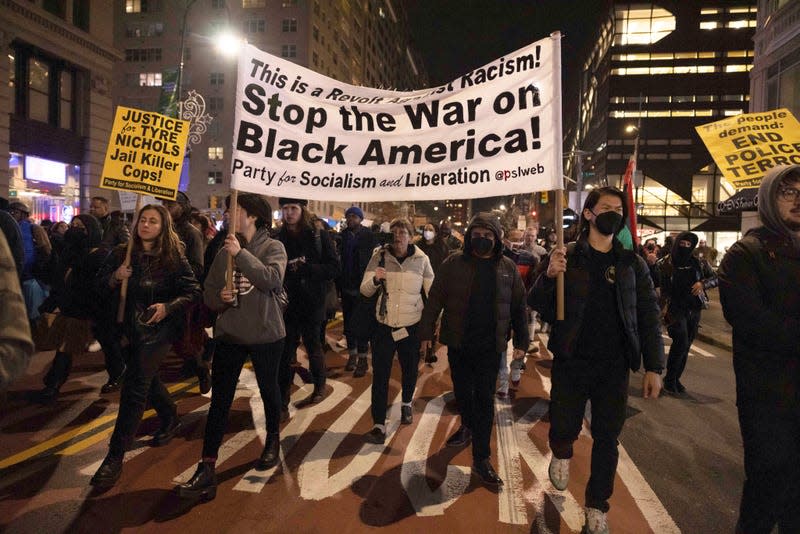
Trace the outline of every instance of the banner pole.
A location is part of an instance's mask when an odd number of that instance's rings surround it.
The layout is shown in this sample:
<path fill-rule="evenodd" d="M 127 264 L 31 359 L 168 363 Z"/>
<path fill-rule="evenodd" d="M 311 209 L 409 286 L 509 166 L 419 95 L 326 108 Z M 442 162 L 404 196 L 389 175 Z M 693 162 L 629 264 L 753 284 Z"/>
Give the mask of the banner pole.
<path fill-rule="evenodd" d="M 235 236 L 237 228 L 238 210 L 238 190 L 232 188 L 231 195 L 229 216 L 228 233 L 229 236 Z M 234 258 L 229 254 L 227 258 L 226 277 L 226 289 L 231 290 L 234 288 L 233 279 L 233 270 Z"/>
<path fill-rule="evenodd" d="M 555 205 L 556 212 L 555 217 L 556 225 L 557 247 L 563 247 L 563 195 L 566 189 L 565 184 L 563 166 L 562 110 L 561 61 L 561 33 L 557 31 L 550 34 L 553 47 L 553 89 L 555 118 L 553 132 L 555 137 L 554 142 L 554 171 L 559 173 L 562 188 L 556 192 Z M 556 320 L 564 321 L 564 273 L 559 273 L 556 279 Z"/>
<path fill-rule="evenodd" d="M 128 240 L 125 259 L 122 265 L 127 267 L 130 266 L 134 238 L 136 234 L 138 226 L 139 212 L 141 208 L 142 196 L 137 193 L 136 198 L 136 202 L 134 210 L 133 231 L 129 240 Z M 126 303 L 128 284 L 128 278 L 126 278 L 121 282 L 120 295 L 120 300 L 117 315 L 117 323 L 122 323 L 124 320 L 124 315 Z"/>

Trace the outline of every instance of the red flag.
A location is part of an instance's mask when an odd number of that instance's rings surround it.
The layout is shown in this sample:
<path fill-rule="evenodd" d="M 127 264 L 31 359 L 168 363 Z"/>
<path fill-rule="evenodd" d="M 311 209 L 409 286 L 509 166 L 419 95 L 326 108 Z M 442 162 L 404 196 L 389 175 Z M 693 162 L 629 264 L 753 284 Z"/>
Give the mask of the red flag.
<path fill-rule="evenodd" d="M 634 248 L 638 246 L 639 242 L 635 202 L 634 198 L 633 175 L 636 170 L 636 150 L 629 160 L 623 180 L 624 190 L 628 215 L 628 219 L 626 223 L 630 232 Z"/>

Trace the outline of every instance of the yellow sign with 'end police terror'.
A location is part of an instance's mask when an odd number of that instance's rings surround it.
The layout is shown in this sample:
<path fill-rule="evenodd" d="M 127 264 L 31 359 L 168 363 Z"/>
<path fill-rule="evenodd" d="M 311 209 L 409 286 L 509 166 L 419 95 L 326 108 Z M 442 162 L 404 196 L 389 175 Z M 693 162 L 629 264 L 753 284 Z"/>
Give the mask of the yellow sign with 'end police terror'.
<path fill-rule="evenodd" d="M 763 177 L 769 169 L 784 165 L 800 164 L 800 124 L 788 109 L 782 108 L 771 111 L 755 113 L 741 114 L 712 123 L 696 127 L 697 132 L 724 176 L 737 189 L 754 188 L 759 186 Z"/>
<path fill-rule="evenodd" d="M 100 184 L 102 188 L 146 194 L 162 199 L 176 200 L 189 129 L 189 122 L 168 117 L 158 113 L 118 106 L 107 150 Z"/>

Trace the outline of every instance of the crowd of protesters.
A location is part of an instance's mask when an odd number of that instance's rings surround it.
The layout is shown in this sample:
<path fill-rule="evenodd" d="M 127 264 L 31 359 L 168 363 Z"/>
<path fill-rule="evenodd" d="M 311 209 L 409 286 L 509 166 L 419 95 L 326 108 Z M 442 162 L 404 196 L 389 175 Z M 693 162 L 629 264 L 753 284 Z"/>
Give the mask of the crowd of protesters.
<path fill-rule="evenodd" d="M 378 446 L 386 442 L 389 381 L 395 353 L 401 368 L 400 424 L 413 423 L 413 403 L 420 361 L 433 366 L 437 344 L 446 345 L 460 427 L 446 441 L 451 448 L 472 444 L 473 472 L 490 487 L 504 484 L 489 461 L 495 397 L 509 398 L 509 350 L 512 370 L 524 368 L 525 356 L 540 351 L 535 336 L 538 317 L 552 327 L 547 348 L 554 356 L 550 410 L 550 480 L 558 491 L 567 487 L 574 442 L 579 435 L 587 402 L 591 400 L 593 441 L 591 475 L 586 490 L 586 532 L 604 532 L 617 462 L 617 439 L 624 424 L 630 371 L 644 367 L 643 397 L 657 397 L 662 387 L 679 398 L 687 393 L 680 380 L 707 300 L 706 290 L 717 286 L 716 251 L 690 231 L 668 237 L 662 247 L 652 238 L 630 251 L 620 239 L 626 218 L 625 196 L 613 187 L 592 190 L 580 214 L 572 212 L 562 247 L 553 228 L 503 228 L 495 214 L 477 213 L 459 240 L 448 221 L 416 228 L 402 217 L 366 229 L 361 208 L 348 207 L 340 233 L 309 211 L 305 199 L 280 198 L 281 225 L 272 229 L 272 206 L 260 195 L 245 193 L 227 199 L 222 229 L 191 205 L 187 195 L 139 210 L 130 230 L 119 212 L 111 212 L 107 198 L 93 197 L 90 210 L 64 222 L 35 224 L 24 202 L 5 203 L 0 213 L 3 292 L 0 386 L 4 389 L 23 372 L 35 346 L 56 351 L 33 401 L 52 403 L 68 380 L 72 363 L 95 338 L 104 351 L 108 380 L 101 393 L 121 390 L 119 412 L 107 455 L 90 483 L 101 490 L 113 486 L 121 475 L 124 453 L 131 446 L 148 401 L 162 422 L 152 441 L 155 446 L 167 444 L 183 427 L 176 406 L 160 378 L 159 367 L 171 351 L 182 360 L 184 376 L 196 375 L 201 393 L 212 392 L 201 457 L 194 477 L 176 489 L 181 497 L 211 499 L 216 493 L 215 466 L 241 370 L 247 358 L 252 362 L 266 415 L 266 442 L 255 469 L 274 469 L 280 458 L 280 424 L 289 417 L 293 378 L 297 372 L 312 387 L 293 409 L 319 404 L 329 395 L 326 325 L 341 308 L 347 359 L 344 368 L 357 379 L 367 375 L 372 354 L 372 428 L 363 439 Z M 775 524 L 797 526 L 797 518 L 774 504 L 798 499 L 796 466 L 786 454 L 764 455 L 762 433 L 752 421 L 768 418 L 770 435 L 790 425 L 765 406 L 771 385 L 797 379 L 797 328 L 780 327 L 797 320 L 797 292 L 760 285 L 744 295 L 741 270 L 782 272 L 779 259 L 797 271 L 798 166 L 766 179 L 765 202 L 758 208 L 766 227 L 735 246 L 722 263 L 725 275 L 720 277 L 725 314 L 734 326 L 735 362 L 747 475 L 740 519 L 741 532 L 754 532 Z M 555 278 L 565 276 L 566 318 L 555 318 Z M 775 325 L 756 348 L 748 333 L 770 318 L 774 313 Z M 745 353 L 763 352 L 775 371 L 751 368 Z M 766 508 L 764 493 L 770 493 L 771 517 L 753 516 L 754 507 Z M 780 434 L 786 449 L 797 448 L 797 434 Z M 664 355 L 661 327 L 673 338 L 668 358 Z M 791 407 L 786 417 L 796 417 L 796 398 L 780 398 Z M 734 299 L 754 300 L 746 311 L 734 305 Z M 765 310 L 753 318 L 758 290 Z M 297 359 L 301 343 L 307 356 L 308 370 Z"/>

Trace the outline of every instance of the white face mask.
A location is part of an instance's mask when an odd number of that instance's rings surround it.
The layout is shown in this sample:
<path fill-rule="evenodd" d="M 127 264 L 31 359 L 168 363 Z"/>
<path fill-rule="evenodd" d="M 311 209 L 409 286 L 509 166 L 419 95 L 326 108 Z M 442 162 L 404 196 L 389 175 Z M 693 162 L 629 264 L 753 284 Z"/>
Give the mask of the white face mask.
<path fill-rule="evenodd" d="M 433 239 L 435 235 L 434 231 L 424 231 L 423 233 L 423 237 L 428 241 L 433 240 Z"/>

